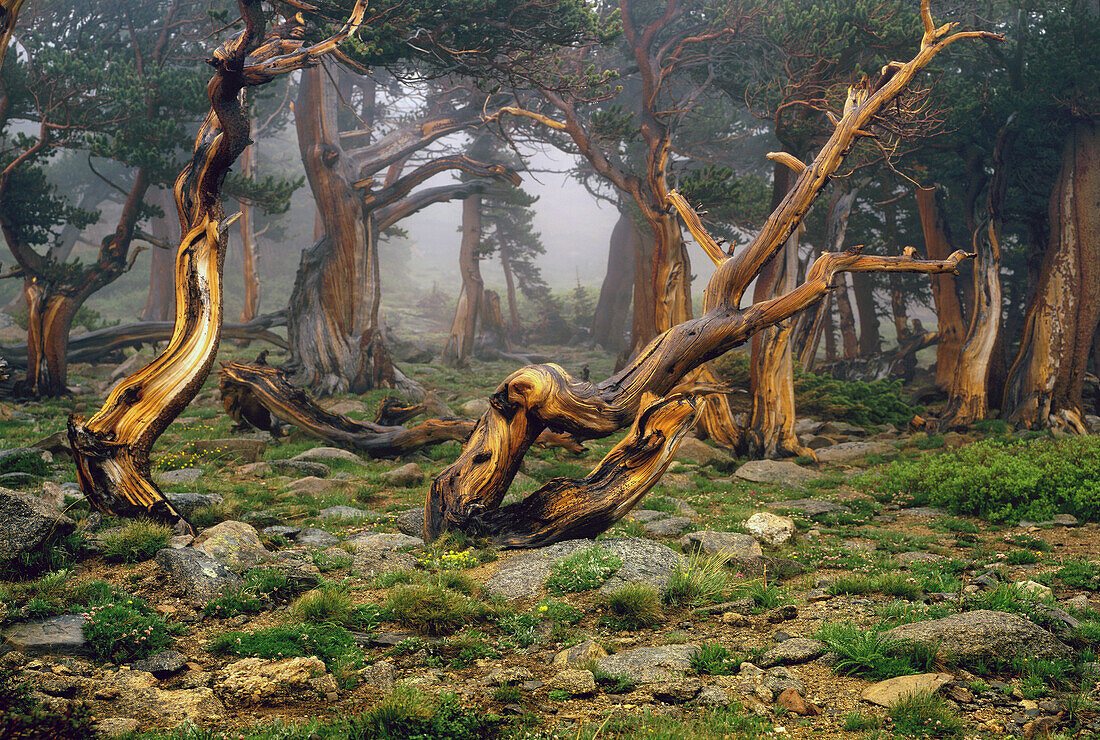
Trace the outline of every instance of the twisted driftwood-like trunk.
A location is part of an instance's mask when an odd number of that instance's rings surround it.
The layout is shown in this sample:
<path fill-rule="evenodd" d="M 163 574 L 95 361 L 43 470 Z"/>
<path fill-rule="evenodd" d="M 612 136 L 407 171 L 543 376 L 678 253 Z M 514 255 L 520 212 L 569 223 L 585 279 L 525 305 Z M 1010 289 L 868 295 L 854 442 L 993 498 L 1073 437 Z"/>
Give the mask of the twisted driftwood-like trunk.
<path fill-rule="evenodd" d="M 798 175 L 793 186 L 750 245 L 732 257 L 704 232 L 682 199 L 670 198 L 717 269 L 705 291 L 703 316 L 676 324 L 653 339 L 623 371 L 600 383 L 582 382 L 554 364 L 528 366 L 510 375 L 490 397 L 490 408 L 478 423 L 459 458 L 434 481 L 425 504 L 425 536 L 432 539 L 449 528 L 490 533 L 497 541 L 514 546 L 551 542 L 575 532 L 607 527 L 634 504 L 636 489 L 647 482 L 627 481 L 614 489 L 610 500 L 600 500 L 599 510 L 612 513 L 592 516 L 593 527 L 586 527 L 587 511 L 593 504 L 590 481 L 536 490 L 530 512 L 517 507 L 496 511 L 529 446 L 545 428 L 586 439 L 606 436 L 634 422 L 644 399 L 665 397 L 702 365 L 825 297 L 839 272 L 905 271 L 931 273 L 953 271 L 966 254 L 960 251 L 941 261 L 916 260 L 911 249 L 896 257 L 863 256 L 858 249 L 821 255 L 811 266 L 805 283 L 785 294 L 740 310 L 741 297 L 764 264 L 779 252 L 859 137 L 870 134 L 877 118 L 941 49 L 960 38 L 1000 38 L 983 32 L 951 33 L 953 24 L 934 27 L 926 0 L 920 6 L 924 32 L 920 52 L 909 63 L 890 63 L 876 82 L 853 87 L 832 135 L 810 166 L 785 156 Z M 573 516 L 581 523 L 559 525 Z"/>
<path fill-rule="evenodd" d="M 261 363 L 251 364 L 233 362 L 224 364 L 220 372 L 220 389 L 225 410 L 242 427 L 251 426 L 278 434 L 278 420 L 295 425 L 307 433 L 340 447 L 381 458 L 399 457 L 427 446 L 453 440 L 464 441 L 475 427 L 474 420 L 459 418 L 429 419 L 411 427 L 357 421 L 346 416 L 329 412 L 319 406 L 301 389 L 291 384 L 283 370 Z M 560 446 L 578 454 L 585 449 L 569 437 L 548 432 L 535 441 L 540 444 Z M 424 409 L 423 404 L 399 409 L 384 403 L 380 413 L 391 418 L 396 415 L 409 419 Z"/>
<path fill-rule="evenodd" d="M 212 109 L 197 133 L 193 156 L 176 181 L 174 190 L 182 235 L 176 258 L 176 319 L 172 337 L 165 351 L 149 364 L 122 381 L 90 420 L 76 413 L 69 420 L 69 434 L 81 488 L 88 500 L 101 512 L 119 515 L 149 515 L 170 520 L 180 518 L 150 477 L 149 453 L 156 439 L 197 394 L 212 367 L 220 339 L 222 319 L 222 273 L 228 224 L 220 200 L 220 187 L 228 171 L 249 142 L 250 122 L 239 95 L 244 88 L 268 83 L 277 76 L 303 68 L 334 49 L 339 42 L 358 29 L 366 7 L 358 0 L 348 22 L 336 35 L 311 47 L 303 43 L 301 29 L 289 23 L 265 33 L 265 19 L 260 0 L 237 0 L 245 28 L 220 46 L 207 62 L 215 69 L 207 88 Z"/>

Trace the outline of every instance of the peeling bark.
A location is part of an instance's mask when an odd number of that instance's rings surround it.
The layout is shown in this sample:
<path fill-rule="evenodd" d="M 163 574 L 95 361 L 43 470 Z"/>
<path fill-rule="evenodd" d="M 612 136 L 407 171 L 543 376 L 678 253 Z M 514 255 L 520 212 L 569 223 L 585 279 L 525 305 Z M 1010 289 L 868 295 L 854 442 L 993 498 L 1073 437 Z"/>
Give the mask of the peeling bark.
<path fill-rule="evenodd" d="M 259 258 L 253 221 L 254 208 L 250 203 L 242 202 L 240 208 L 239 230 L 242 250 L 242 274 L 244 289 L 244 300 L 239 319 L 240 324 L 247 323 L 259 315 L 260 301 L 260 283 L 258 267 Z M 253 175 L 253 161 L 257 144 L 253 143 L 246 148 L 241 157 L 241 176 L 251 179 Z"/>
<path fill-rule="evenodd" d="M 238 0 L 245 28 L 220 46 L 208 61 L 215 70 L 207 89 L 212 109 L 198 131 L 192 159 L 178 177 L 174 189 L 182 236 L 177 253 L 176 278 L 177 313 L 175 327 L 167 348 L 153 361 L 118 384 L 99 411 L 88 420 L 76 413 L 69 418 L 68 431 L 81 488 L 89 502 L 102 512 L 122 516 L 145 515 L 174 521 L 181 518 L 152 480 L 148 454 L 156 440 L 197 393 L 208 376 L 218 348 L 222 316 L 222 271 L 226 244 L 224 215 L 219 190 L 227 172 L 249 142 L 250 123 L 239 94 L 245 87 L 265 84 L 279 75 L 300 69 L 328 52 L 359 27 L 365 7 L 358 1 L 347 24 L 334 36 L 313 46 L 306 46 L 300 35 L 284 37 L 280 33 L 292 34 L 297 30 L 290 24 L 265 35 L 265 20 L 260 0 Z"/>
<path fill-rule="evenodd" d="M 1080 434 L 1088 433 L 1082 418 L 1081 393 L 1090 351 L 1100 315 L 1100 129 L 1095 122 L 1083 121 L 1074 124 L 1064 148 L 1061 169 L 1050 199 L 1050 237 L 1035 295 L 1028 307 L 1020 349 L 1006 382 L 1003 408 L 1008 420 L 1030 429 L 1053 427 Z"/>

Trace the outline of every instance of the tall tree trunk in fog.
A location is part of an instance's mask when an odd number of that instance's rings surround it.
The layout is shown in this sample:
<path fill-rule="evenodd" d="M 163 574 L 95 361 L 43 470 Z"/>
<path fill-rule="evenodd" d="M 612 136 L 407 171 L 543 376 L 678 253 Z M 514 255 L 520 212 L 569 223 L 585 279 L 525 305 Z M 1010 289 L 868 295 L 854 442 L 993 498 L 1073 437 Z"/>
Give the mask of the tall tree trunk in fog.
<path fill-rule="evenodd" d="M 473 196 L 463 201 L 461 240 L 459 258 L 459 268 L 462 284 L 451 328 L 442 353 L 442 362 L 449 367 L 466 367 L 472 352 L 484 290 L 477 251 L 481 241 L 481 196 Z"/>
<path fill-rule="evenodd" d="M 172 318 L 175 308 L 174 281 L 174 251 L 155 244 L 151 251 L 149 288 L 145 305 L 140 316 L 142 321 L 166 321 Z M 164 216 L 151 219 L 150 226 L 151 235 L 156 241 L 166 245 L 172 241 L 170 233 L 170 219 L 174 220 L 175 208 L 169 190 L 158 190 L 151 198 L 164 212 Z"/>
<path fill-rule="evenodd" d="M 362 196 L 352 187 L 358 178 L 341 145 L 337 123 L 337 94 L 321 65 L 302 72 L 295 115 L 299 147 L 324 234 L 302 255 L 288 307 L 288 334 L 296 382 L 313 388 L 320 393 L 362 392 L 373 386 L 369 367 L 366 375 L 360 374 L 360 338 L 376 327 L 379 293 L 376 247 L 368 213 L 364 212 Z"/>
<path fill-rule="evenodd" d="M 870 275 L 862 275 L 852 274 L 851 277 L 858 316 L 859 336 L 859 355 L 863 357 L 873 357 L 879 353 L 881 346 L 881 342 L 873 292 L 873 282 Z"/>
<path fill-rule="evenodd" d="M 254 218 L 254 206 L 243 201 L 240 205 L 239 231 L 242 250 L 242 274 L 244 290 L 243 303 L 239 319 L 239 323 L 247 323 L 259 314 L 260 300 L 260 282 L 258 270 L 258 254 L 256 240 Z M 256 144 L 252 143 L 241 156 L 241 175 L 249 179 L 253 177 L 254 161 Z"/>
<path fill-rule="evenodd" d="M 956 286 L 955 276 L 951 274 L 931 275 L 933 300 L 938 322 L 938 336 L 935 378 L 936 385 L 946 391 L 951 387 L 966 332 L 966 328 Z M 951 240 L 946 219 L 936 200 L 937 188 L 917 188 L 916 197 L 924 237 L 926 256 L 930 259 L 943 259 L 951 250 Z"/>
<path fill-rule="evenodd" d="M 990 374 L 1001 331 L 1002 298 L 1000 237 L 1002 222 L 1002 210 L 1007 181 L 1007 168 L 1004 158 L 1011 117 L 996 137 L 992 161 L 993 174 L 986 184 L 985 212 L 981 214 L 977 196 L 982 186 L 982 178 L 972 182 L 974 190 L 969 199 L 968 225 L 973 225 L 972 242 L 977 255 L 973 269 L 970 320 L 965 340 L 961 348 L 950 388 L 947 407 L 939 422 L 941 428 L 965 428 L 988 417 L 990 408 Z"/>
<path fill-rule="evenodd" d="M 828 251 L 838 252 L 843 250 L 851 211 L 858 194 L 858 188 L 844 190 L 837 186 L 830 201 L 826 217 L 826 242 Z M 843 355 L 846 360 L 858 356 L 858 341 L 856 333 L 854 315 L 849 297 L 848 274 L 839 274 L 837 282 L 837 288 L 833 294 L 836 304 L 843 349 Z"/>
<path fill-rule="evenodd" d="M 1020 348 L 1007 380 L 1003 408 L 1007 419 L 1031 429 L 1054 427 L 1087 434 L 1082 418 L 1081 396 L 1083 379 L 1100 314 L 1100 124 L 1094 121 L 1079 121 L 1072 126 L 1063 152 L 1061 169 L 1049 202 L 1050 236 L 1036 292 L 1028 308 Z"/>
<path fill-rule="evenodd" d="M 634 280 L 635 241 L 640 238 L 624 204 L 620 209 L 618 219 L 610 237 L 607 267 L 592 321 L 592 341 L 608 351 L 617 353 L 623 349 L 624 335 L 627 313 L 631 303 L 631 292 Z"/>
<path fill-rule="evenodd" d="M 509 341 L 517 343 L 522 342 L 522 328 L 517 306 L 515 280 L 509 257 L 505 254 L 500 254 L 501 264 L 506 286 L 506 298 L 508 306 L 508 317 L 506 324 Z"/>

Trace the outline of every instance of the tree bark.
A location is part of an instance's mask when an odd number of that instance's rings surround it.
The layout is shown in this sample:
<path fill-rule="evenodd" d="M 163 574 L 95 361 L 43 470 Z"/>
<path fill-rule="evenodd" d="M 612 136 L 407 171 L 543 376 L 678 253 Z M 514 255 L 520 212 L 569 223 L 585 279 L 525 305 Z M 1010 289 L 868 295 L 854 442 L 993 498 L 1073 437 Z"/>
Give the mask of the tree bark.
<path fill-rule="evenodd" d="M 931 277 L 933 299 L 938 321 L 938 337 L 935 382 L 941 389 L 948 391 L 952 384 L 966 332 L 965 325 L 954 276 L 949 274 L 940 274 Z M 937 188 L 922 188 L 917 189 L 916 196 L 927 256 L 931 259 L 943 259 L 950 251 L 951 238 L 946 218 L 936 202 Z"/>
<path fill-rule="evenodd" d="M 468 366 L 474 343 L 476 329 L 484 291 L 484 285 L 480 270 L 480 260 L 477 253 L 481 237 L 481 196 L 473 196 L 463 201 L 462 218 L 462 234 L 459 258 L 459 269 L 462 280 L 462 285 L 451 328 L 442 353 L 441 361 L 449 367 L 459 368 Z"/>
<path fill-rule="evenodd" d="M 908 63 L 890 63 L 878 79 L 853 87 L 834 131 L 811 165 L 800 166 L 797 181 L 748 246 L 730 257 L 698 225 L 697 215 L 685 216 L 689 228 L 717 267 L 704 293 L 704 315 L 674 326 L 654 339 L 620 372 L 598 384 L 577 380 L 554 364 L 530 366 L 511 374 L 490 398 L 490 408 L 479 422 L 458 459 L 434 480 L 425 504 L 425 538 L 432 539 L 447 529 L 480 529 L 498 507 L 532 441 L 546 428 L 571 433 L 586 439 L 606 436 L 632 422 L 651 399 L 665 396 L 703 364 L 819 301 L 830 289 L 835 275 L 844 271 L 899 271 L 935 272 L 954 269 L 966 253 L 958 252 L 945 262 L 919 261 L 909 254 L 899 257 L 863 257 L 855 250 L 824 255 L 810 269 L 805 283 L 786 295 L 740 310 L 741 297 L 762 268 L 788 241 L 857 138 L 911 82 L 915 74 L 950 43 L 963 38 L 996 38 L 983 32 L 952 33 L 952 23 L 937 28 L 931 19 L 928 0 L 921 0 L 921 15 L 924 32 L 919 53 Z M 560 519 L 591 504 L 586 487 L 566 487 L 555 492 L 553 482 L 532 494 L 540 503 L 538 524 L 513 518 L 490 521 L 493 537 L 512 546 L 543 543 L 564 535 L 540 536 Z M 645 481 L 619 487 L 603 527 L 629 511 L 635 487 Z M 672 204 L 682 211 L 684 206 L 669 195 Z M 600 510 L 607 510 L 609 502 L 600 501 Z"/>
<path fill-rule="evenodd" d="M 172 338 L 164 353 L 117 385 L 100 410 L 88 420 L 76 413 L 69 418 L 68 431 L 81 488 L 90 503 L 104 513 L 119 515 L 146 515 L 172 520 L 181 518 L 151 479 L 149 453 L 157 438 L 196 395 L 208 376 L 219 344 L 222 314 L 222 272 L 226 242 L 220 187 L 228 171 L 249 142 L 250 123 L 239 96 L 244 87 L 264 84 L 279 76 L 312 63 L 357 29 L 366 7 L 357 1 L 348 23 L 334 36 L 308 48 L 291 24 L 265 36 L 265 16 L 259 0 L 237 0 L 245 27 L 217 49 L 208 61 L 215 70 L 207 89 L 212 108 L 198 132 L 192 159 L 177 178 L 175 192 L 182 233 L 176 267 L 176 300 L 187 308 L 178 312 Z"/>
<path fill-rule="evenodd" d="M 1100 127 L 1093 121 L 1079 121 L 1072 126 L 1063 153 L 1061 169 L 1050 199 L 1050 236 L 1036 293 L 1028 308 L 1020 349 L 1006 382 L 1003 409 L 1008 420 L 1030 429 L 1054 427 L 1081 434 L 1088 433 L 1082 418 L 1081 392 L 1083 379 L 1100 314 Z"/>
<path fill-rule="evenodd" d="M 151 251 L 150 268 L 150 283 L 145 305 L 140 315 L 141 321 L 169 321 L 174 314 L 175 309 L 174 280 L 174 255 L 172 250 L 155 246 Z M 168 190 L 158 190 L 153 197 L 164 212 L 164 216 L 153 218 L 150 224 L 150 231 L 153 237 L 163 243 L 171 243 L 169 220 L 174 209 Z"/>
<path fill-rule="evenodd" d="M 239 323 L 247 323 L 259 315 L 260 301 L 260 282 L 258 268 L 259 255 L 257 249 L 254 222 L 254 207 L 249 203 L 241 202 L 240 209 L 239 231 L 242 249 L 242 274 L 244 289 L 244 300 L 239 319 Z M 247 178 L 252 178 L 256 143 L 251 143 L 241 155 L 241 175 Z"/>
<path fill-rule="evenodd" d="M 631 303 L 631 289 L 634 279 L 634 264 L 635 254 L 639 249 L 634 243 L 640 238 L 632 221 L 623 206 L 610 238 L 607 268 L 592 321 L 592 342 L 615 354 L 624 348 L 624 335 L 627 313 Z"/>
<path fill-rule="evenodd" d="M 501 254 L 501 263 L 506 285 L 506 298 L 508 306 L 507 334 L 510 341 L 523 344 L 523 333 L 517 305 L 516 296 L 515 280 L 510 260 L 506 255 Z"/>
<path fill-rule="evenodd" d="M 852 274 L 851 278 L 858 316 L 859 336 L 858 355 L 862 357 L 871 357 L 877 355 L 881 348 L 881 340 L 873 292 L 873 283 L 870 275 L 858 275 Z"/>
<path fill-rule="evenodd" d="M 843 190 L 838 187 L 833 193 L 826 216 L 826 238 L 827 250 L 840 252 L 843 248 L 851 211 L 858 194 L 858 188 Z M 854 359 L 858 354 L 858 341 L 855 326 L 855 319 L 849 296 L 847 273 L 838 276 L 838 286 L 832 295 L 835 299 L 843 348 L 844 359 Z"/>

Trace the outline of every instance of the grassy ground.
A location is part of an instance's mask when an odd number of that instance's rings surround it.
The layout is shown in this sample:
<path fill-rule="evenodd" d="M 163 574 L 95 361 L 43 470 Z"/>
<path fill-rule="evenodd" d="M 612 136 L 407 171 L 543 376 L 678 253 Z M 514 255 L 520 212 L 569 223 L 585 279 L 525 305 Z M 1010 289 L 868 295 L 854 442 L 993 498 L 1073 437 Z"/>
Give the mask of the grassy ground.
<path fill-rule="evenodd" d="M 172 597 L 151 557 L 170 534 L 146 524 L 126 526 L 99 555 L 85 554 L 78 539 L 64 544 L 34 573 L 6 573 L 0 587 L 3 621 L 8 624 L 75 610 L 108 613 L 146 629 L 187 656 L 186 675 L 162 683 L 170 691 L 205 675 L 218 693 L 220 670 L 245 656 L 317 655 L 338 686 L 329 697 L 287 697 L 267 707 L 235 703 L 222 694 L 228 714 L 208 727 L 172 730 L 156 722 L 142 728 L 148 738 L 372 738 L 376 737 L 745 738 L 772 736 L 860 738 L 993 736 L 1022 725 L 1033 705 L 1059 717 L 1055 732 L 1084 734 L 1095 720 L 1095 653 L 1100 637 L 1098 601 L 1065 603 L 1100 588 L 1098 525 L 1019 527 L 1011 517 L 992 523 L 965 516 L 915 516 L 904 512 L 910 495 L 875 483 L 906 465 L 934 464 L 935 456 L 1005 431 L 993 428 L 970 436 L 892 436 L 900 463 L 873 458 L 823 469 L 827 476 L 804 490 L 731 478 L 730 467 L 678 463 L 638 508 L 673 513 L 684 501 L 699 514 L 689 529 L 743 532 L 745 519 L 775 501 L 810 497 L 844 504 L 849 510 L 813 518 L 791 510 L 800 536 L 767 555 L 783 563 L 784 579 L 752 580 L 717 562 L 697 559 L 665 594 L 642 588 L 603 597 L 595 593 L 610 560 L 596 553 L 566 564 L 569 573 L 534 601 L 506 602 L 483 593 L 482 584 L 513 554 L 497 552 L 484 543 L 455 537 L 415 551 L 416 567 L 376 578 L 355 571 L 351 547 L 313 554 L 323 582 L 306 594 L 269 573 L 253 572 L 245 586 L 202 610 Z M 215 378 L 160 440 L 153 457 L 155 470 L 200 467 L 202 477 L 167 489 L 219 495 L 221 501 L 194 516 L 199 527 L 261 514 L 286 526 L 323 528 L 343 540 L 370 531 L 393 532 L 396 513 L 421 505 L 429 484 L 394 489 L 381 474 L 404 461 L 332 462 L 330 478 L 344 479 L 337 489 L 311 497 L 287 491 L 293 477 L 243 475 L 239 459 L 195 456 L 192 441 L 235 436 L 217 398 Z M 1008 660 L 989 664 L 954 664 L 942 656 L 881 638 L 887 627 L 977 608 L 1016 612 L 1056 629 L 1051 609 L 1064 609 L 1081 624 L 1062 635 L 1076 650 L 1071 661 Z M 597 690 L 580 696 L 552 686 L 554 654 L 590 638 L 612 653 L 642 646 L 688 643 L 704 646 L 689 675 L 729 693 L 731 706 L 718 708 L 655 698 L 653 689 L 596 671 Z M 804 686 L 804 697 L 824 710 L 819 716 L 800 716 L 741 689 L 740 663 L 756 659 L 777 641 L 778 634 L 823 639 L 834 657 L 791 667 Z M 71 381 L 87 391 L 63 400 L 18 405 L 22 420 L 0 423 L 4 447 L 29 444 L 63 428 L 70 411 L 92 412 L 109 384 L 107 367 L 76 366 Z M 480 362 L 461 372 L 434 365 L 410 366 L 408 372 L 454 406 L 488 395 L 513 366 Z M 964 693 L 918 697 L 888 710 L 859 701 L 867 684 L 889 676 L 949 670 Z M 532 450 L 512 492 L 528 492 L 555 476 L 584 476 L 619 437 L 591 442 L 581 458 L 556 450 Z M 95 661 L 68 669 L 96 681 L 144 650 L 116 635 Z M 609 375 L 613 358 L 601 353 L 552 348 L 546 351 L 573 373 L 587 363 L 595 378 Z M 453 460 L 460 446 L 450 442 L 411 457 L 431 478 Z M 294 434 L 268 445 L 263 459 L 275 462 L 319 445 L 315 440 Z M 380 661 L 394 664 L 399 690 L 384 698 L 362 675 Z M 318 513 L 332 505 L 349 505 L 374 512 L 358 519 L 321 519 Z M 369 419 L 382 394 L 331 399 L 362 404 L 348 415 Z M 627 517 L 605 536 L 648 536 L 641 522 Z M 1028 580 L 1053 588 L 1053 597 L 1037 600 L 1010 585 Z M 48 473 L 56 483 L 74 482 L 72 467 L 60 458 Z M 753 600 L 746 614 L 707 606 L 744 597 Z M 368 638 L 384 633 L 408 633 L 398 643 L 377 647 Z M 91 699 L 96 717 L 118 716 L 121 708 Z M 79 500 L 67 512 L 79 522 L 91 513 Z M 967 589 L 983 573 L 1000 586 Z M 271 535 L 263 543 L 274 552 L 290 544 Z M 23 671 L 25 681 L 65 659 Z M 488 681 L 502 669 L 524 679 Z M 229 348 L 220 360 L 256 352 Z M 913 552 L 940 557 L 932 563 L 912 559 Z M 679 551 L 677 538 L 661 542 Z"/>

